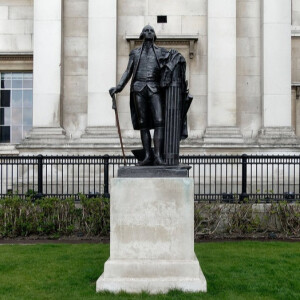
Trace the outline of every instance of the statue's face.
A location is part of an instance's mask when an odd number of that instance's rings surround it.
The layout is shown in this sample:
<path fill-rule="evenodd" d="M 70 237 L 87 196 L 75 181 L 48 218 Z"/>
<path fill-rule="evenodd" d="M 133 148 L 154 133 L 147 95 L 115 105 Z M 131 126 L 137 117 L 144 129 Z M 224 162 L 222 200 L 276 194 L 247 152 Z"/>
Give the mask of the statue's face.
<path fill-rule="evenodd" d="M 151 25 L 146 25 L 148 26 L 145 26 L 143 30 L 144 38 L 146 40 L 154 40 L 155 32 L 153 28 L 154 27 L 149 26 Z"/>

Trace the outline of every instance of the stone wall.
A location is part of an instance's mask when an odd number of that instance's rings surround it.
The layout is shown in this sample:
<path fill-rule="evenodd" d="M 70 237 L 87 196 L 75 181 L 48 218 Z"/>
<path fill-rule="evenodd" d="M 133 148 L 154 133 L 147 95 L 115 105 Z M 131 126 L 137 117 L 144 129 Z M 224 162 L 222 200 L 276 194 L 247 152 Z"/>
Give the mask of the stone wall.
<path fill-rule="evenodd" d="M 126 68 L 128 57 L 130 51 L 129 44 L 126 40 L 126 36 L 131 35 L 138 36 L 145 25 L 150 24 L 155 28 L 157 35 L 162 36 L 187 35 L 195 35 L 199 38 L 196 47 L 196 54 L 193 59 L 189 58 L 187 46 L 179 45 L 172 45 L 172 47 L 181 52 L 185 57 L 187 61 L 187 75 L 190 85 L 190 90 L 194 97 L 193 108 L 190 113 L 189 124 L 191 131 L 191 135 L 195 135 L 202 134 L 206 126 L 207 96 L 207 0 L 190 0 L 188 4 L 184 1 L 174 1 L 168 0 L 164 1 L 154 0 L 142 0 L 138 1 L 126 0 L 120 0 L 118 3 L 118 60 L 117 77 L 118 81 Z M 129 112 L 129 84 L 118 97 L 121 127 L 125 129 L 125 135 L 129 136 L 133 135 L 131 122 Z M 167 15 L 167 23 L 157 23 L 157 15 Z M 162 47 L 170 48 L 171 46 L 161 44 Z"/>
<path fill-rule="evenodd" d="M 33 0 L 0 0 L 0 52 L 8 53 L 12 52 L 16 53 L 21 52 L 33 52 Z"/>
<path fill-rule="evenodd" d="M 209 0 L 189 0 L 185 1 L 177 0 L 118 0 L 117 16 L 117 80 L 119 80 L 126 67 L 130 50 L 126 36 L 138 36 L 144 25 L 149 24 L 154 26 L 159 36 L 170 36 L 193 35 L 198 37 L 194 59 L 189 58 L 188 46 L 182 44 L 170 45 L 159 44 L 163 47 L 178 49 L 185 57 L 187 61 L 187 75 L 190 85 L 190 90 L 194 97 L 194 101 L 189 116 L 190 137 L 193 137 L 192 144 L 200 141 L 207 126 L 208 79 L 207 14 L 207 5 Z M 87 125 L 88 113 L 88 10 L 89 0 L 63 0 L 63 25 L 62 120 L 61 125 L 66 131 L 68 138 L 77 139 L 84 133 Z M 237 125 L 248 142 L 254 140 L 262 126 L 263 114 L 262 91 L 261 86 L 262 80 L 261 37 L 261 0 L 237 0 L 237 66 L 236 70 L 237 78 Z M 33 0 L 0 0 L 0 53 L 33 52 Z M 132 130 L 129 108 L 129 84 L 118 97 L 121 126 L 125 137 L 136 137 L 140 134 Z M 292 82 L 300 82 L 300 33 L 292 38 Z M 292 91 L 292 125 L 296 130 L 296 134 L 300 137 L 300 109 L 296 95 L 295 89 Z M 292 23 L 293 29 L 300 30 L 300 0 L 292 0 Z M 157 24 L 157 15 L 167 15 L 169 21 L 165 24 Z M 105 75 L 99 70 L 100 77 Z M 192 152 L 198 152 L 193 147 Z M 109 110 L 108 114 L 114 113 Z"/>
<path fill-rule="evenodd" d="M 126 67 L 130 50 L 125 36 L 139 34 L 142 27 L 149 23 L 155 27 L 158 35 L 197 34 L 199 39 L 196 45 L 197 53 L 193 59 L 187 58 L 188 66 L 188 77 L 191 87 L 191 92 L 195 98 L 189 117 L 189 125 L 192 137 L 198 137 L 202 135 L 207 125 L 207 1 L 189 1 L 189 6 L 185 5 L 183 1 L 178 1 L 169 8 L 169 1 L 152 0 L 148 1 L 144 0 L 134 4 L 128 0 L 120 0 L 118 4 L 118 81 Z M 237 124 L 246 140 L 256 138 L 262 126 L 261 55 L 261 0 L 237 0 Z M 129 113 L 129 86 L 123 92 L 118 98 L 122 128 L 126 129 L 128 136 L 132 128 Z M 156 15 L 168 15 L 168 24 L 156 24 Z M 300 15 L 297 11 L 299 5 L 293 5 L 293 23 L 297 24 Z M 293 127 L 297 126 L 295 121 L 300 119 L 293 109 Z M 297 59 L 295 54 L 300 48 L 300 42 L 293 52 L 293 59 Z M 185 54 L 185 50 L 178 47 L 177 49 Z M 297 104 L 293 99 L 292 108 Z"/>

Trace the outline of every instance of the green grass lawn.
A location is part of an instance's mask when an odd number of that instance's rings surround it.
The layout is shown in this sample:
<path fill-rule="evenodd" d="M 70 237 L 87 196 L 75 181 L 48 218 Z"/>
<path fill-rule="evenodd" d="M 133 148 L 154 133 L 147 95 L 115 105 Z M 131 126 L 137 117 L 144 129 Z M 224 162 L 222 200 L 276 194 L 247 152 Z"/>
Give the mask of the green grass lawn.
<path fill-rule="evenodd" d="M 205 243 L 195 244 L 195 251 L 207 280 L 208 284 L 208 294 L 186 294 L 177 291 L 173 291 L 166 295 L 151 296 L 145 293 L 137 295 L 130 295 L 123 293 L 116 295 L 108 293 L 95 294 L 95 282 L 103 271 L 104 263 L 109 256 L 109 245 L 97 244 L 80 244 L 72 245 L 58 244 L 36 245 L 0 245 L 0 299 L 300 299 L 300 243 L 272 242 L 244 242 Z"/>

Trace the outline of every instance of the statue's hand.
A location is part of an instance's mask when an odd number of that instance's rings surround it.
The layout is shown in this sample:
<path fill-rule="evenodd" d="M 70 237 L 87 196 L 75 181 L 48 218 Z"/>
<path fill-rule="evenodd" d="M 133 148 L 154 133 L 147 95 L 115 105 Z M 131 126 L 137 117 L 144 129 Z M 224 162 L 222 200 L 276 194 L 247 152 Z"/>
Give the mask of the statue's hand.
<path fill-rule="evenodd" d="M 110 89 L 109 92 L 111 96 L 112 98 L 113 96 L 113 95 L 120 92 L 121 91 L 120 88 L 116 87 L 114 87 Z"/>

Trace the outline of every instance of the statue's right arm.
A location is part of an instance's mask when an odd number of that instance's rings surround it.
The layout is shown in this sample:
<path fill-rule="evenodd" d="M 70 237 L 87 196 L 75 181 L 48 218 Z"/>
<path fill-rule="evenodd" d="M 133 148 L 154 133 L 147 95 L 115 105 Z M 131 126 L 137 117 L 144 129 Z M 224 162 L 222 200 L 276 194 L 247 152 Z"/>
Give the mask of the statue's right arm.
<path fill-rule="evenodd" d="M 130 79 L 132 75 L 134 66 L 134 57 L 132 52 L 131 52 L 129 57 L 129 61 L 126 69 L 120 80 L 120 81 L 116 88 L 116 93 L 118 93 L 122 91 Z"/>

